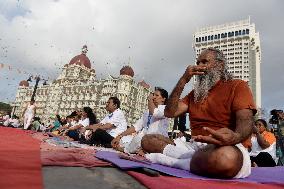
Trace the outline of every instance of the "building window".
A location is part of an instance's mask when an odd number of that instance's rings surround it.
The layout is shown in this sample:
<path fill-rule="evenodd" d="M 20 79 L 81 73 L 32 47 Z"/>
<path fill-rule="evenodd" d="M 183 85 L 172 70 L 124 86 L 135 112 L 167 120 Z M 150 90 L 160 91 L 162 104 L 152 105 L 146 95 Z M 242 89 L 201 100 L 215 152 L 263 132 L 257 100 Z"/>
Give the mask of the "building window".
<path fill-rule="evenodd" d="M 207 41 L 207 36 L 205 36 L 205 41 Z"/>
<path fill-rule="evenodd" d="M 204 41 L 204 37 L 202 37 L 202 41 Z"/>
<path fill-rule="evenodd" d="M 215 34 L 214 39 L 217 39 L 217 35 L 216 36 Z"/>
<path fill-rule="evenodd" d="M 235 31 L 235 36 L 238 36 L 238 31 Z"/>
<path fill-rule="evenodd" d="M 246 34 L 249 34 L 249 29 L 246 29 Z"/>
<path fill-rule="evenodd" d="M 198 42 L 198 38 L 196 38 L 196 42 Z"/>
<path fill-rule="evenodd" d="M 213 40 L 213 35 L 211 35 L 211 40 Z"/>
<path fill-rule="evenodd" d="M 242 35 L 245 35 L 246 34 L 244 29 L 242 32 Z"/>
<path fill-rule="evenodd" d="M 218 39 L 220 39 L 220 34 L 218 34 Z"/>

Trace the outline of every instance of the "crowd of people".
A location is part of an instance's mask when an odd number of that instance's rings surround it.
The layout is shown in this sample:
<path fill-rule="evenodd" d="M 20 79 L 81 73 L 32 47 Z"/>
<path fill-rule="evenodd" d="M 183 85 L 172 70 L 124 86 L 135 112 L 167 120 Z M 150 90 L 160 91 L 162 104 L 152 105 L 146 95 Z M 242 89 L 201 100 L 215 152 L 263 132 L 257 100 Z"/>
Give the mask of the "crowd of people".
<path fill-rule="evenodd" d="M 50 117 L 52 121 L 46 126 L 41 123 L 39 118 L 35 117 L 35 106 L 32 100 L 23 113 L 24 123 L 23 128 L 53 133 L 53 135 L 64 136 L 84 144 L 100 146 L 131 154 L 135 153 L 144 157 L 152 162 L 187 170 L 199 175 L 218 178 L 244 178 L 251 174 L 251 166 L 276 166 L 276 139 L 273 133 L 269 131 L 267 123 L 264 119 L 254 120 L 256 109 L 251 91 L 245 81 L 234 79 L 228 71 L 225 58 L 222 52 L 213 48 L 209 48 L 200 53 L 195 66 L 188 66 L 169 96 L 167 91 L 157 87 L 154 92 L 148 98 L 148 108 L 136 123 L 128 127 L 124 114 L 120 107 L 120 100 L 116 97 L 110 97 L 106 104 L 107 115 L 101 120 L 97 120 L 96 115 L 90 107 L 85 107 L 80 111 L 74 111 L 63 120 L 58 114 Z M 172 139 L 168 137 L 169 118 L 176 118 L 175 122 L 184 125 L 187 112 L 189 116 L 191 133 L 191 141 L 185 141 L 180 138 Z M 19 127 L 20 123 L 18 117 L 8 118 L 7 116 L 2 118 L 2 122 L 6 126 Z M 186 84 L 191 80 L 193 76 L 197 77 L 192 91 L 183 98 L 180 98 Z M 185 125 L 180 133 L 184 133 Z"/>

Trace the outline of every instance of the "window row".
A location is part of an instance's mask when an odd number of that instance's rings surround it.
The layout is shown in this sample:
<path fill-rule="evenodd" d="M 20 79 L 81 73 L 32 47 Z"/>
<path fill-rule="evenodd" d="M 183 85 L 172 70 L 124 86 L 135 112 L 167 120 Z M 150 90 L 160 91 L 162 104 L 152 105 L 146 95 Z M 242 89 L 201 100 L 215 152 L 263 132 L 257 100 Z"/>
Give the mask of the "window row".
<path fill-rule="evenodd" d="M 249 29 L 244 29 L 242 30 L 234 31 L 218 34 L 205 36 L 196 38 L 196 42 L 199 42 L 210 41 L 222 38 L 232 37 L 235 36 L 248 35 L 249 33 Z"/>

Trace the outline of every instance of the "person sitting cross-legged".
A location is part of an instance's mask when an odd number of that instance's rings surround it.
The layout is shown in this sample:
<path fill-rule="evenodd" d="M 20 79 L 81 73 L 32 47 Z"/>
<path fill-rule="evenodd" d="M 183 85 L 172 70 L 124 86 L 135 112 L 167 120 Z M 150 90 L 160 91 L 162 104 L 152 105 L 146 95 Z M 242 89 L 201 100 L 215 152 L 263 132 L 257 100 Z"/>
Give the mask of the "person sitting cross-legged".
<path fill-rule="evenodd" d="M 162 88 L 156 87 L 154 94 L 150 94 L 148 100 L 148 110 L 144 112 L 141 118 L 132 126 L 112 140 L 112 147 L 117 150 L 128 153 L 137 153 L 141 155 L 145 155 L 141 148 L 141 141 L 142 137 L 146 134 L 160 134 L 168 138 L 168 129 L 169 123 L 168 118 L 165 117 L 164 114 L 165 103 L 168 97 L 168 92 Z"/>
<path fill-rule="evenodd" d="M 100 123 L 96 124 L 90 125 L 81 130 L 81 135 L 85 135 L 85 141 L 82 142 L 93 145 L 101 145 L 108 148 L 111 148 L 111 141 L 116 137 L 127 129 L 127 123 L 124 114 L 120 108 L 120 100 L 116 97 L 110 97 L 106 104 L 106 109 L 109 113 Z M 90 130 L 93 132 L 88 132 L 88 130 Z"/>
<path fill-rule="evenodd" d="M 253 116 L 256 112 L 252 94 L 246 82 L 238 79 L 232 79 L 232 75 L 228 71 L 226 65 L 226 60 L 222 52 L 213 48 L 209 48 L 201 52 L 197 60 L 196 66 L 188 66 L 185 72 L 176 85 L 169 98 L 164 113 L 166 117 L 176 117 L 186 112 L 190 113 L 189 114 L 192 139 L 190 142 L 184 142 L 179 139 L 172 141 L 161 135 L 156 135 L 150 134 L 143 137 L 141 143 L 143 150 L 150 154 L 144 155 L 147 159 L 153 162 L 188 170 L 199 175 L 218 178 L 244 178 L 251 174 L 251 167 L 250 158 L 247 150 L 241 143 L 250 137 L 252 132 L 253 120 Z M 187 96 L 180 100 L 181 94 L 185 86 L 191 79 L 196 74 L 196 82 L 193 90 Z"/>
<path fill-rule="evenodd" d="M 251 138 L 251 145 L 252 143 L 250 150 L 250 157 L 253 165 L 255 165 L 259 167 L 272 167 L 276 166 L 276 162 L 274 161 L 278 158 L 276 158 L 276 138 L 274 134 L 268 131 L 267 127 L 267 122 L 263 119 L 260 119 L 256 120 L 255 125 L 253 128 L 253 134 Z"/>

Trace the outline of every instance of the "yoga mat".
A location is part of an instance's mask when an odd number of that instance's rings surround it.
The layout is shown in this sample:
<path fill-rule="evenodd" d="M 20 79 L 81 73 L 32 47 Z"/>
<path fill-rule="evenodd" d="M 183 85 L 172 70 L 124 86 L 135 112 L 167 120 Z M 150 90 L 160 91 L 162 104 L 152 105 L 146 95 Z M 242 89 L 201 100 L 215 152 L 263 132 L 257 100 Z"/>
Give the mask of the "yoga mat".
<path fill-rule="evenodd" d="M 216 180 L 207 180 L 187 178 L 180 178 L 168 176 L 161 175 L 158 177 L 153 177 L 134 171 L 127 171 L 127 173 L 133 177 L 142 184 L 151 189 L 201 189 L 205 188 L 216 189 L 258 189 L 262 188 L 267 189 L 283 189 L 284 186 L 279 184 L 265 184 L 249 182 L 243 182 Z"/>
<path fill-rule="evenodd" d="M 252 168 L 252 173 L 249 177 L 242 179 L 214 179 L 200 176 L 196 175 L 193 174 L 188 171 L 170 167 L 158 164 L 147 164 L 128 160 L 122 159 L 120 159 L 117 153 L 112 152 L 98 151 L 95 155 L 96 157 L 110 162 L 114 164 L 122 169 L 128 169 L 139 168 L 143 167 L 148 168 L 159 171 L 168 175 L 183 178 L 189 178 L 207 180 L 213 180 L 232 181 L 243 182 L 266 183 L 282 184 L 284 188 L 284 167 L 264 167 Z"/>
<path fill-rule="evenodd" d="M 0 183 L 0 188 L 3 189 L 7 188 L 12 189 L 26 189 L 39 189 L 43 188 L 43 184 L 41 168 L 40 151 L 40 145 L 38 140 L 34 139 L 22 130 L 17 129 L 13 128 L 4 127 L 0 127 Z"/>

